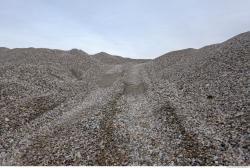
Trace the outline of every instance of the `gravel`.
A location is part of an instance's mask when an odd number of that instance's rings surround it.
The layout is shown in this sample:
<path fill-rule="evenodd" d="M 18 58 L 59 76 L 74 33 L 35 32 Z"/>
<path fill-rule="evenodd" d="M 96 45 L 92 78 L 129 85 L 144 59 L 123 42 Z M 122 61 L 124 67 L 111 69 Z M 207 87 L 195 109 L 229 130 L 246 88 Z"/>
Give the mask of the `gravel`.
<path fill-rule="evenodd" d="M 89 55 L 81 50 L 73 49 L 69 51 L 30 48 L 22 49 L 16 49 L 0 48 L 0 165 L 160 165 L 231 165 L 244 166 L 250 164 L 250 95 L 250 32 L 246 32 L 220 44 L 211 45 L 198 49 L 187 49 L 168 53 L 153 60 L 135 60 L 102 53 L 94 55 Z"/>

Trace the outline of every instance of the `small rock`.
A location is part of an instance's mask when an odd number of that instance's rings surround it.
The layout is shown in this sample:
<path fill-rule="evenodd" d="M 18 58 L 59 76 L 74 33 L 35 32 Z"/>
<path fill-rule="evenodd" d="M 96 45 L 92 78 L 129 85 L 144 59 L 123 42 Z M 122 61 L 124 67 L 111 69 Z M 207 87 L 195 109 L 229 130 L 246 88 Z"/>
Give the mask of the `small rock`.
<path fill-rule="evenodd" d="M 5 121 L 8 122 L 10 121 L 10 119 L 6 118 L 5 117 Z"/>
<path fill-rule="evenodd" d="M 244 115 L 244 112 L 240 112 L 236 114 L 235 117 L 238 117 Z"/>
<path fill-rule="evenodd" d="M 81 154 L 82 153 L 78 152 L 76 153 L 76 157 L 80 159 L 81 158 Z"/>

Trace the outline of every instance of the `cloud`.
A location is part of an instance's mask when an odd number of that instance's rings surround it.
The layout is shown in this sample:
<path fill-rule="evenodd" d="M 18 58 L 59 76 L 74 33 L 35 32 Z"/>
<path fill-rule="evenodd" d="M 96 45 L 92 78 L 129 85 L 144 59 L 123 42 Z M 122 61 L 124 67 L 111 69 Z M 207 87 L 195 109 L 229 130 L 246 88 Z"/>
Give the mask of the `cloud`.
<path fill-rule="evenodd" d="M 179 0 L 157 0 L 153 1 L 149 0 L 107 0 L 103 1 L 95 0 L 76 0 L 72 1 L 64 0 L 26 0 L 25 2 L 17 0 L 1 0 L 0 13 L 1 22 L 0 31 L 0 46 L 13 47 L 35 47 L 58 48 L 62 49 L 79 48 L 90 53 L 95 53 L 103 51 L 113 54 L 136 58 L 153 58 L 173 50 L 188 48 L 198 48 L 209 44 L 221 42 L 233 36 L 245 31 L 249 31 L 250 25 L 249 19 L 250 17 L 250 1 L 244 0 L 235 1 L 233 0 L 206 0 L 202 1 L 194 0 L 185 1 Z"/>

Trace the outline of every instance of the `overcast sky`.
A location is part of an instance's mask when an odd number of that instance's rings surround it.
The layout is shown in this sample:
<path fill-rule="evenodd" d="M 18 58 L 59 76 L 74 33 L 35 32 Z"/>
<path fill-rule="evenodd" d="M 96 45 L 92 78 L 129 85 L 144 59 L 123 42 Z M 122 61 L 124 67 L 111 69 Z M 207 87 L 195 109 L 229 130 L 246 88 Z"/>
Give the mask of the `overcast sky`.
<path fill-rule="evenodd" d="M 64 49 L 79 48 L 91 54 L 103 51 L 112 54 L 135 58 L 154 58 L 170 51 L 187 48 L 198 48 L 209 44 L 221 42 L 237 34 L 250 30 L 250 0 L 0 0 L 0 46 L 12 48 L 32 47 L 53 48 Z"/>

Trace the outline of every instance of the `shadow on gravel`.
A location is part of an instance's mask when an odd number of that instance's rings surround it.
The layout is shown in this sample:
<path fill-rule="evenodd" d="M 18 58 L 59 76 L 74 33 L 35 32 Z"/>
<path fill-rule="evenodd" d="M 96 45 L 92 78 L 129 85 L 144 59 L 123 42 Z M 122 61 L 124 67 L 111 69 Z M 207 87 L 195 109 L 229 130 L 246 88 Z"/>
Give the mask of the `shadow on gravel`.
<path fill-rule="evenodd" d="M 121 144 L 123 144 L 123 142 L 118 142 L 118 141 L 117 137 L 113 134 L 115 133 L 114 122 L 115 116 L 121 112 L 121 110 L 119 107 L 118 102 L 125 92 L 125 87 L 124 87 L 121 93 L 117 94 L 113 99 L 112 101 L 108 103 L 104 109 L 103 114 L 104 112 L 104 117 L 101 122 L 100 125 L 101 133 L 100 137 L 101 137 L 100 147 L 100 151 L 97 156 L 97 161 L 96 159 L 97 164 L 102 166 L 121 165 L 125 165 L 128 161 L 128 154 L 125 149 L 122 149 Z M 128 138 L 123 138 L 126 139 Z"/>
<path fill-rule="evenodd" d="M 4 129 L 13 130 L 17 129 L 21 126 L 32 121 L 51 110 L 52 110 L 58 106 L 66 100 L 66 99 L 62 97 L 58 98 L 58 97 L 51 95 L 47 95 L 49 96 L 45 96 L 35 97 L 26 101 L 15 106 L 11 106 L 13 105 L 11 103 L 8 107 L 7 105 L 8 109 L 9 112 L 4 113 L 3 119 L 6 118 L 9 120 L 8 123 L 7 128 Z"/>
<path fill-rule="evenodd" d="M 212 148 L 211 146 L 205 146 L 198 141 L 198 137 L 195 133 L 188 131 L 187 130 L 183 124 L 183 122 L 178 116 L 176 112 L 176 108 L 169 103 L 165 103 L 165 105 L 161 107 L 158 111 L 156 111 L 157 118 L 158 118 L 160 122 L 163 122 L 163 126 L 167 128 L 171 128 L 173 131 L 177 136 L 169 134 L 172 136 L 173 141 L 174 143 L 177 139 L 175 138 L 180 138 L 181 141 L 180 144 L 175 144 L 177 145 L 176 149 L 173 149 L 175 152 L 174 160 L 171 161 L 173 161 L 175 165 L 214 165 L 212 157 L 210 156 Z"/>

